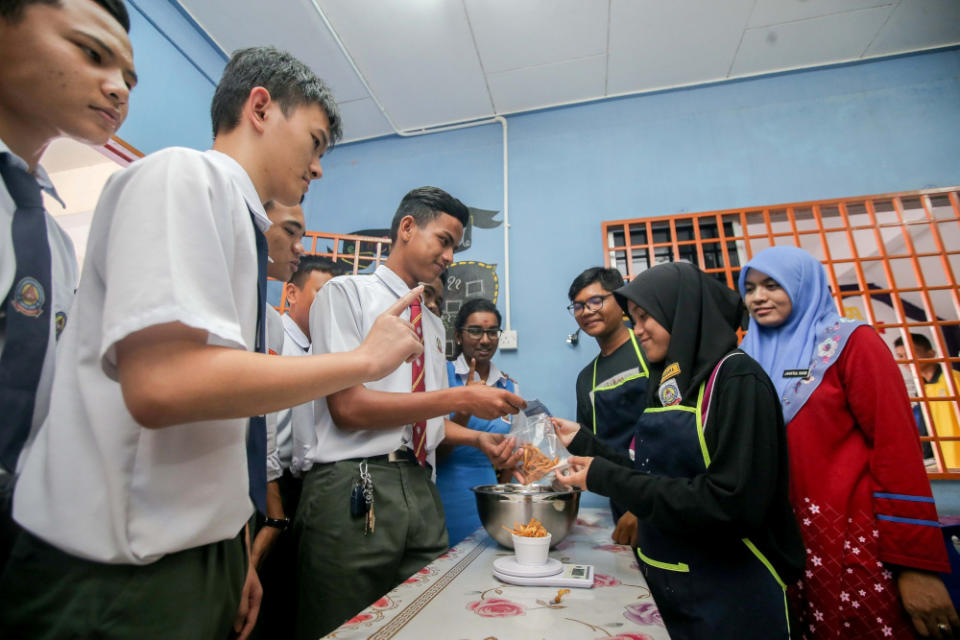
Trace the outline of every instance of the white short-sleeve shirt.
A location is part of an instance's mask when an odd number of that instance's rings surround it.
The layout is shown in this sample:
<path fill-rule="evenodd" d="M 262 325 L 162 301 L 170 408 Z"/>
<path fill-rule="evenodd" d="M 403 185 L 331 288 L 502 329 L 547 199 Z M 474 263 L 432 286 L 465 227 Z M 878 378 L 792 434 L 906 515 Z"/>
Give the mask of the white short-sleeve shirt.
<path fill-rule="evenodd" d="M 268 438 L 267 479 L 271 481 L 277 480 L 283 472 L 291 467 L 292 447 L 292 422 L 300 421 L 312 428 L 313 422 L 313 401 L 276 412 L 267 416 Z M 268 345 L 279 355 L 295 357 L 311 355 L 310 341 L 289 314 L 279 315 L 273 307 L 268 307 L 268 317 L 276 316 L 276 329 L 272 323 L 268 323 Z M 280 331 L 280 340 L 273 344 L 269 333 L 276 330 Z"/>
<path fill-rule="evenodd" d="M 265 416 L 267 443 L 266 478 L 268 482 L 278 479 L 282 474 L 277 447 L 277 441 L 278 421 L 281 414 L 290 412 L 284 409 L 283 411 L 270 413 Z M 265 306 L 265 337 L 267 353 L 274 355 L 281 355 L 285 338 L 281 317 L 278 311 L 268 302 Z"/>
<path fill-rule="evenodd" d="M 318 293 L 310 310 L 310 326 L 314 354 L 348 351 L 358 347 L 369 332 L 377 317 L 399 298 L 409 292 L 409 288 L 400 277 L 382 264 L 372 275 L 342 276 L 330 280 Z M 314 464 L 386 454 L 405 446 L 412 449 L 412 425 L 407 424 L 388 429 L 354 430 L 341 429 L 333 422 L 324 397 L 314 403 L 314 424 L 312 429 L 301 428 L 294 423 L 293 469 L 302 474 Z M 441 320 L 431 313 L 422 313 L 424 349 L 424 381 L 426 392 L 448 387 L 444 349 L 444 330 Z M 373 390 L 404 393 L 412 392 L 412 363 L 403 363 L 394 371 L 378 381 L 366 383 L 366 387 Z M 427 459 L 435 468 L 435 449 L 444 436 L 444 415 L 427 419 Z M 405 310 L 402 317 L 409 319 L 409 310 Z"/>
<path fill-rule="evenodd" d="M 52 292 L 44 292 L 52 297 L 50 327 L 47 347 L 36 394 L 32 424 L 32 434 L 37 429 L 47 413 L 54 373 L 57 340 L 68 319 L 78 279 L 78 269 L 73 243 L 69 236 L 59 225 L 51 214 L 46 212 L 47 238 L 51 255 L 51 280 Z M 11 287 L 16 273 L 16 259 L 12 236 L 12 225 L 16 206 L 4 183 L 0 179 L 0 315 L 6 311 L 1 307 Z M 35 174 L 40 187 L 55 198 L 59 199 L 48 176 L 41 166 Z M 12 156 L 14 163 L 27 171 L 27 164 L 10 150 L 4 142 L 0 139 L 0 154 L 7 153 Z M 0 322 L 0 354 L 6 344 L 5 323 Z M 14 471 L 0 468 L 0 474 Z"/>
<path fill-rule="evenodd" d="M 14 499 L 14 517 L 25 529 L 64 551 L 83 558 L 107 563 L 148 564 L 166 554 L 235 537 L 251 514 L 245 446 L 248 418 L 211 420 L 157 429 L 142 428 L 127 411 L 116 376 L 115 344 L 123 338 L 148 327 L 175 321 L 208 332 L 208 344 L 254 350 L 257 316 L 257 260 L 251 211 L 262 229 L 270 225 L 251 180 L 237 161 L 219 152 L 169 148 L 140 160 L 109 178 L 95 210 L 82 277 L 71 319 L 61 337 L 49 414 L 25 458 Z"/>

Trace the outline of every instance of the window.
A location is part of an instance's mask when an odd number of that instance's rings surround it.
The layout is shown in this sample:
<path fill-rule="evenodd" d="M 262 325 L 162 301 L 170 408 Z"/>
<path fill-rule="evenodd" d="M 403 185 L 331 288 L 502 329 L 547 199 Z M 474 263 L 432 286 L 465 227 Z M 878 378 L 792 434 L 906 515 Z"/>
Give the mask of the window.
<path fill-rule="evenodd" d="M 346 273 L 372 273 L 388 256 L 391 243 L 390 238 L 382 238 L 312 231 L 308 230 L 303 237 L 302 242 L 306 254 L 316 255 L 330 260 L 344 268 Z M 286 292 L 284 288 L 277 310 L 282 314 L 286 309 Z"/>
<path fill-rule="evenodd" d="M 873 325 L 893 352 L 896 339 L 905 342 L 903 359 L 899 360 L 910 397 L 927 458 L 927 468 L 932 478 L 960 478 L 960 413 L 958 407 L 960 370 L 960 357 L 960 187 L 873 196 L 607 222 L 603 224 L 605 265 L 618 268 L 628 280 L 656 263 L 684 260 L 696 265 L 734 290 L 741 266 L 756 253 L 771 246 L 786 245 L 805 248 L 824 264 L 834 297 L 845 316 L 859 318 Z M 933 353 L 919 354 L 909 335 L 920 334 L 930 343 Z"/>

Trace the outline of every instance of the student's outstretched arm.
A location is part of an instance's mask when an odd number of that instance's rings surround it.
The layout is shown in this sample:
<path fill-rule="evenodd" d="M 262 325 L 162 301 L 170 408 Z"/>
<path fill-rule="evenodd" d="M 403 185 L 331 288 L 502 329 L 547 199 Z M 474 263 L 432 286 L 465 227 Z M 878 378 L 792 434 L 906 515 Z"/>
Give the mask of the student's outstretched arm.
<path fill-rule="evenodd" d="M 371 389 L 354 382 L 342 390 L 327 397 L 327 405 L 334 422 L 342 429 L 388 429 L 456 412 L 462 412 L 485 419 L 491 419 L 516 412 L 525 405 L 521 397 L 504 390 L 482 385 L 474 385 L 423 392 L 390 392 Z M 335 353 L 353 349 L 366 340 L 369 312 L 364 306 L 368 301 L 358 293 L 356 280 L 334 279 L 326 284 L 317 294 L 311 307 L 310 324 L 314 353 Z M 399 363 L 385 372 L 393 371 Z"/>
<path fill-rule="evenodd" d="M 332 417 L 337 426 L 344 429 L 388 429 L 456 412 L 468 414 L 483 419 L 494 419 L 509 414 L 515 414 L 527 404 L 521 397 L 508 391 L 485 385 L 454 387 L 435 391 L 414 393 L 397 393 L 373 390 L 358 385 L 331 395 L 326 399 Z"/>
<path fill-rule="evenodd" d="M 486 455 L 495 469 L 499 470 L 515 468 L 523 453 L 518 449 L 514 449 L 516 442 L 515 437 L 509 437 L 505 434 L 474 430 L 463 426 L 448 419 L 445 423 L 445 433 L 444 442 L 455 446 L 460 445 L 475 447 Z"/>
<path fill-rule="evenodd" d="M 421 293 L 419 286 L 401 298 L 379 317 L 363 342 L 351 351 L 301 357 L 280 357 L 207 344 L 207 332 L 176 323 L 156 325 L 133 333 L 116 343 L 117 376 L 128 410 L 141 425 L 151 429 L 207 420 L 244 417 L 263 414 L 298 405 L 352 386 L 381 378 L 401 364 L 421 354 L 422 347 L 410 323 L 398 316 Z"/>

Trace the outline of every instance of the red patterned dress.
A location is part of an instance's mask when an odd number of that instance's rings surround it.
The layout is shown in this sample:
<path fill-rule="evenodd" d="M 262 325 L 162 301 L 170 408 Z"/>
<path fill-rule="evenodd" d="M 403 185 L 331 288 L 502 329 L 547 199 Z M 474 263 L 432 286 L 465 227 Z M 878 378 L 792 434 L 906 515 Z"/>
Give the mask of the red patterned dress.
<path fill-rule="evenodd" d="M 950 570 L 929 483 L 922 462 L 919 441 L 902 378 L 888 348 L 871 327 L 856 328 L 812 395 L 788 425 L 792 500 L 807 549 L 806 571 L 790 592 L 800 618 L 800 630 L 804 638 L 913 638 L 913 628 L 900 602 L 894 575 L 897 566 L 933 571 Z M 833 357 L 828 343 L 818 345 L 818 356 Z"/>

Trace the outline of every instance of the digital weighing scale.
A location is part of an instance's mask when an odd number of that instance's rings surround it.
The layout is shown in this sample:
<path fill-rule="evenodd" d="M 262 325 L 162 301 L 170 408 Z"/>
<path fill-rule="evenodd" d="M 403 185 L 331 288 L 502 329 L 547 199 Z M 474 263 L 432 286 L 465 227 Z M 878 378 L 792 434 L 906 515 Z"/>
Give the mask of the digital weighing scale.
<path fill-rule="evenodd" d="M 583 588 L 592 588 L 594 583 L 594 567 L 590 565 L 564 564 L 551 557 L 544 565 L 525 565 L 517 562 L 514 555 L 499 557 L 493 563 L 493 575 L 502 581 L 512 584 L 527 586 L 549 586 Z"/>

